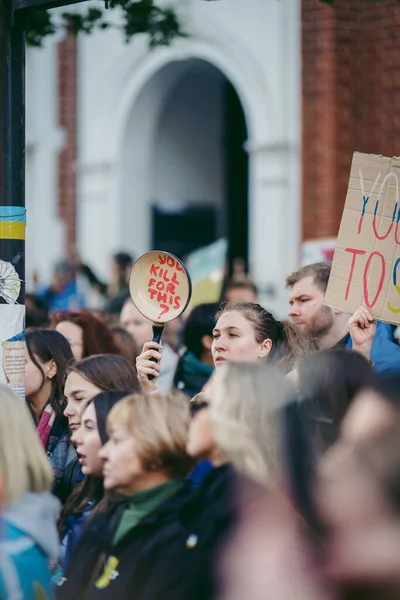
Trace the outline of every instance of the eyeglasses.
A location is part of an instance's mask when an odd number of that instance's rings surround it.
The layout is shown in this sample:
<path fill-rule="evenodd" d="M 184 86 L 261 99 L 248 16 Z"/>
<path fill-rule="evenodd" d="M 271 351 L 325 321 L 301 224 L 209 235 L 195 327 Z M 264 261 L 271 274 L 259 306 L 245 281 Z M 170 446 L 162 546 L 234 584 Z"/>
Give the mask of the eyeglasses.
<path fill-rule="evenodd" d="M 193 397 L 190 402 L 189 406 L 190 410 L 190 413 L 192 417 L 198 413 L 201 410 L 205 408 L 209 407 L 209 403 L 204 397 L 201 393 Z"/>

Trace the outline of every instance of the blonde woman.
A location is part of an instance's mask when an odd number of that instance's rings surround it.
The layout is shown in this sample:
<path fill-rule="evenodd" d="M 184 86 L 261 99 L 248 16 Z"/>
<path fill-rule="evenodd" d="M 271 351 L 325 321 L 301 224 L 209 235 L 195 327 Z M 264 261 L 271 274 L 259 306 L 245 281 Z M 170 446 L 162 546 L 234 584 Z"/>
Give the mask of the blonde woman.
<path fill-rule="evenodd" d="M 192 524 L 192 529 L 202 542 L 208 556 L 223 556 L 226 542 L 230 539 L 242 510 L 252 512 L 252 505 L 255 497 L 278 488 L 281 476 L 280 419 L 282 409 L 291 398 L 291 389 L 282 375 L 261 361 L 257 363 L 239 364 L 231 363 L 217 369 L 206 391 L 194 398 L 190 404 L 192 416 L 188 432 L 187 451 L 193 457 L 210 460 L 215 467 L 205 478 L 199 488 L 196 511 Z M 214 598 L 218 589 L 218 578 L 211 564 L 203 564 L 197 584 L 198 599 Z M 252 598 L 250 590 L 247 597 Z"/>
<path fill-rule="evenodd" d="M 53 483 L 53 474 L 52 469 L 34 429 L 28 410 L 18 397 L 5 387 L 0 387 L 0 478 L 2 490 L 2 511 L 0 517 L 0 598 L 8 599 L 21 598 L 28 600 L 52 597 L 47 559 L 57 559 L 59 543 L 56 527 L 56 518 L 59 511 L 59 503 L 49 492 Z"/>
<path fill-rule="evenodd" d="M 280 468 L 280 450 L 281 430 L 280 423 L 281 409 L 292 399 L 292 389 L 283 376 L 267 365 L 258 363 L 238 364 L 230 363 L 216 372 L 206 393 L 199 394 L 190 402 L 192 418 L 189 429 L 187 447 L 189 454 L 197 458 L 209 459 L 217 466 L 230 462 L 238 472 L 248 479 L 267 488 L 278 480 Z"/>
<path fill-rule="evenodd" d="M 122 600 L 133 597 L 137 600 L 167 599 L 188 600 L 189 596 L 180 596 L 177 586 L 186 585 L 188 575 L 184 555 L 187 551 L 184 538 L 190 534 L 181 519 L 181 514 L 190 502 L 192 491 L 185 478 L 194 463 L 185 450 L 189 413 L 187 397 L 180 393 L 165 394 L 132 394 L 117 403 L 108 416 L 107 423 L 110 440 L 98 454 L 103 460 L 104 489 L 118 494 L 124 499 L 110 511 L 94 518 L 83 534 L 73 555 L 60 596 L 61 599 L 73 599 L 100 598 L 104 600 Z"/>

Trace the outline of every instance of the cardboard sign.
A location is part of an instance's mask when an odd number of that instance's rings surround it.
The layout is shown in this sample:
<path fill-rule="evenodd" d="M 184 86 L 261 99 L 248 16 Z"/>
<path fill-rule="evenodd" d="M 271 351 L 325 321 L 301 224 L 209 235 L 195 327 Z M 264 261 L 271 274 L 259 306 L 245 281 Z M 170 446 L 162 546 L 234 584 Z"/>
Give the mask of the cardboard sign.
<path fill-rule="evenodd" d="M 132 270 L 130 281 L 130 292 L 134 303 L 139 311 L 146 317 L 156 323 L 165 323 L 178 317 L 186 308 L 189 302 L 191 294 L 191 284 L 189 276 L 183 264 L 172 254 L 160 252 L 150 252 L 141 256 L 136 262 Z"/>
<path fill-rule="evenodd" d="M 348 190 L 329 282 L 324 303 L 352 314 L 361 305 L 365 305 L 376 319 L 396 324 L 400 323 L 400 178 L 400 158 L 389 158 L 355 152 L 353 156 Z"/>
<path fill-rule="evenodd" d="M 25 394 L 25 342 L 21 341 L 9 341 L 2 343 L 2 358 L 3 368 L 9 387 L 20 397 L 24 400 Z"/>

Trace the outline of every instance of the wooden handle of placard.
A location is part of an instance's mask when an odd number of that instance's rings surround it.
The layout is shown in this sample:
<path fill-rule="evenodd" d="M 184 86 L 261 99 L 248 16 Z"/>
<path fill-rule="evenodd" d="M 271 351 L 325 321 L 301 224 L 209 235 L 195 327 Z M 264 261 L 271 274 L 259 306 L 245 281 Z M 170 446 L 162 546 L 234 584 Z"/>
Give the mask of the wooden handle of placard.
<path fill-rule="evenodd" d="M 164 324 L 158 324 L 154 323 L 152 328 L 153 332 L 153 336 L 152 341 L 158 343 L 160 343 L 162 335 L 164 328 Z M 147 375 L 149 380 L 153 380 L 155 376 L 151 375 Z M 157 359 L 153 357 L 149 359 L 154 362 L 157 362 Z"/>

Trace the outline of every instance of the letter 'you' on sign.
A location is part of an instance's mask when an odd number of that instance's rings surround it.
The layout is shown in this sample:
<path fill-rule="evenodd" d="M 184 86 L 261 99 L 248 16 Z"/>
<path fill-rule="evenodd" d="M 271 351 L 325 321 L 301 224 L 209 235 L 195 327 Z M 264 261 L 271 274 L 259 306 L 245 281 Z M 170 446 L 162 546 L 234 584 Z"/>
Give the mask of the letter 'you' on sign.
<path fill-rule="evenodd" d="M 165 323 L 178 317 L 186 308 L 190 299 L 191 291 L 190 277 L 183 265 L 176 257 L 168 253 L 154 251 L 142 255 L 135 264 L 132 271 L 130 281 L 130 292 L 135 305 L 142 314 L 155 323 Z"/>
<path fill-rule="evenodd" d="M 354 152 L 347 194 L 343 213 L 329 282 L 324 302 L 330 306 L 352 314 L 361 305 L 368 307 L 374 317 L 380 320 L 400 325 L 400 157 L 391 158 Z"/>

